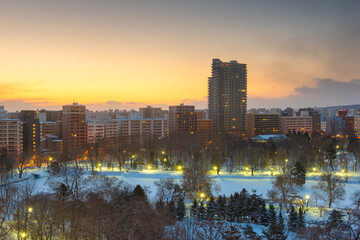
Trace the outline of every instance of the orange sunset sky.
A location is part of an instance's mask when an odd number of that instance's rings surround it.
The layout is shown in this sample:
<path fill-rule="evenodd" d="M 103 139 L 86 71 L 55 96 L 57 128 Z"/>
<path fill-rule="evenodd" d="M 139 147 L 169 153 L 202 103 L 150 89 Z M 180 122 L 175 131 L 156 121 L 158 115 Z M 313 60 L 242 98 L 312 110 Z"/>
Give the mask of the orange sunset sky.
<path fill-rule="evenodd" d="M 10 0 L 0 2 L 0 104 L 9 110 L 44 108 L 59 109 L 61 105 L 76 101 L 93 109 L 124 108 L 136 108 L 147 105 L 164 106 L 181 103 L 194 104 L 199 108 L 205 108 L 207 104 L 207 79 L 211 74 L 211 58 L 219 58 L 225 61 L 234 60 L 248 64 L 248 107 L 322 106 L 360 103 L 360 34 L 359 1 L 299 1 L 291 3 L 285 0 L 265 1 L 208 1 L 202 0 L 186 1 L 123 1 L 107 0 L 103 1 L 77 0 L 72 1 Z"/>

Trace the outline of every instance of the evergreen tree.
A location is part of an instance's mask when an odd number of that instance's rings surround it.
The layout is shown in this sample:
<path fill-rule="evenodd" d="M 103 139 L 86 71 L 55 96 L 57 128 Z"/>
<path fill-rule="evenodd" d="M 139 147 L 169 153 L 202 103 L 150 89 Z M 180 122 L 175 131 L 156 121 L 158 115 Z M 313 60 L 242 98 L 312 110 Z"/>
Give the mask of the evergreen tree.
<path fill-rule="evenodd" d="M 289 215 L 288 228 L 292 231 L 293 231 L 297 228 L 298 224 L 298 217 L 297 213 L 292 205 L 290 211 Z"/>
<path fill-rule="evenodd" d="M 227 219 L 227 201 L 225 196 L 221 196 L 221 194 L 218 198 L 216 205 L 217 205 L 217 214 L 216 214 L 218 218 L 218 219 L 223 220 Z"/>
<path fill-rule="evenodd" d="M 203 220 L 206 216 L 205 213 L 206 215 L 205 208 L 202 200 L 200 203 L 200 206 L 198 208 L 197 216 L 199 220 Z"/>
<path fill-rule="evenodd" d="M 258 223 L 259 216 L 260 202 L 258 196 L 255 191 L 254 191 L 252 195 L 249 197 L 248 202 L 248 214 L 252 223 Z"/>
<path fill-rule="evenodd" d="M 334 162 L 337 156 L 337 150 L 334 142 L 332 141 L 328 146 L 326 149 L 325 155 L 326 153 L 326 158 L 329 162 L 329 164 L 331 168 L 332 171 L 334 171 Z"/>
<path fill-rule="evenodd" d="M 304 211 L 303 210 L 301 206 L 299 209 L 299 210 L 297 222 L 297 226 L 298 228 L 302 228 L 305 227 Z"/>
<path fill-rule="evenodd" d="M 274 208 L 275 207 L 271 204 L 270 203 L 269 218 L 270 223 L 267 230 L 263 230 L 262 233 L 263 233 L 265 238 L 269 240 L 286 240 L 287 238 L 284 228 L 284 221 L 281 213 L 280 211 L 279 216 L 277 219 L 276 214 Z"/>
<path fill-rule="evenodd" d="M 175 202 L 172 200 L 169 201 L 171 202 L 168 202 L 166 207 L 168 212 L 169 213 L 171 217 L 175 219 L 176 217 L 176 211 Z"/>
<path fill-rule="evenodd" d="M 306 178 L 306 170 L 302 163 L 299 161 L 298 160 L 295 164 L 294 168 L 292 170 L 292 174 L 291 172 L 292 177 L 295 181 L 296 185 L 301 186 L 303 186 L 305 184 Z"/>
<path fill-rule="evenodd" d="M 244 221 L 245 218 L 248 217 L 249 214 L 248 209 L 248 201 L 249 195 L 246 189 L 244 189 L 240 192 L 239 197 L 239 204 L 238 202 L 239 213 L 238 215 L 240 219 L 240 221 Z"/>
<path fill-rule="evenodd" d="M 274 206 L 271 202 L 269 205 L 269 215 L 268 213 L 269 217 L 269 223 L 276 222 L 276 215 Z"/>
<path fill-rule="evenodd" d="M 252 227 L 250 226 L 252 225 L 247 224 L 246 226 L 242 228 L 243 230 L 244 235 L 246 239 L 256 240 L 260 240 L 261 239 L 259 235 L 255 232 L 254 231 Z"/>
<path fill-rule="evenodd" d="M 185 206 L 184 199 L 181 195 L 178 199 L 176 207 L 176 211 L 177 219 L 180 221 L 182 221 L 185 216 L 186 210 Z"/>
<path fill-rule="evenodd" d="M 61 200 L 65 201 L 66 200 L 70 197 L 71 194 L 68 188 L 65 184 L 61 183 L 57 189 L 57 194 Z"/>
<path fill-rule="evenodd" d="M 137 200 L 147 201 L 147 197 L 143 188 L 139 185 L 138 185 L 134 188 L 133 193 L 134 198 L 139 199 Z"/>
<path fill-rule="evenodd" d="M 232 194 L 230 197 L 229 204 L 227 208 L 227 214 L 228 218 L 227 219 L 231 222 L 235 221 L 236 213 L 235 215 L 236 207 L 236 203 L 234 198 Z"/>
<path fill-rule="evenodd" d="M 190 213 L 193 218 L 197 218 L 198 214 L 198 204 L 195 198 L 194 200 L 190 210 Z"/>
<path fill-rule="evenodd" d="M 216 204 L 214 200 L 213 196 L 211 196 L 210 200 L 207 205 L 206 212 L 206 219 L 215 219 L 216 211 Z"/>
<path fill-rule="evenodd" d="M 268 226 L 269 222 L 268 212 L 267 211 L 265 201 L 263 200 L 261 205 L 260 208 L 260 224 L 264 226 Z"/>
<path fill-rule="evenodd" d="M 277 234 L 280 240 L 281 239 L 287 239 L 287 236 L 285 232 L 285 228 L 284 219 L 282 215 L 281 211 L 279 211 L 278 220 L 278 227 Z"/>
<path fill-rule="evenodd" d="M 340 228 L 344 225 L 343 214 L 340 212 L 334 209 L 329 215 L 328 220 L 328 226 L 331 228 Z"/>

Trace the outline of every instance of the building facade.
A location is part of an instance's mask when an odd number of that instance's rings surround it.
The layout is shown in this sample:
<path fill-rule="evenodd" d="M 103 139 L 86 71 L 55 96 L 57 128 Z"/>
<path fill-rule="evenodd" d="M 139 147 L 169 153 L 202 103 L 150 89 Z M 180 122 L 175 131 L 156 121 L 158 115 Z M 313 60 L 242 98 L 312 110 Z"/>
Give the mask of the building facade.
<path fill-rule="evenodd" d="M 22 157 L 23 149 L 23 129 L 22 122 L 18 119 L 0 119 L 0 146 L 1 148 L 5 148 L 8 156 L 15 158 L 20 158 Z"/>
<path fill-rule="evenodd" d="M 280 115 L 278 114 L 248 114 L 247 119 L 247 136 L 248 138 L 252 138 L 259 135 L 268 135 L 279 134 L 280 132 Z"/>
<path fill-rule="evenodd" d="M 312 118 L 311 116 L 285 116 L 280 118 L 281 126 L 281 132 L 284 134 L 288 134 L 289 132 L 293 133 L 294 132 L 298 133 L 299 132 L 303 134 L 306 133 L 311 134 L 313 129 Z"/>
<path fill-rule="evenodd" d="M 246 130 L 247 95 L 247 68 L 246 64 L 240 64 L 236 61 L 224 62 L 218 59 L 213 59 L 212 66 L 212 75 L 208 81 L 208 101 L 209 117 L 213 122 L 214 132 L 218 134 L 228 134 L 241 135 L 245 136 Z"/>
<path fill-rule="evenodd" d="M 190 105 L 186 105 L 180 104 L 181 105 L 173 106 L 169 106 L 169 130 L 170 134 L 191 135 L 195 134 L 195 106 Z"/>
<path fill-rule="evenodd" d="M 104 123 L 88 123 L 88 143 L 93 144 L 98 141 L 102 139 L 104 139 L 105 135 L 105 128 Z"/>
<path fill-rule="evenodd" d="M 138 140 L 142 143 L 148 140 L 156 140 L 164 138 L 168 136 L 168 120 L 164 119 L 128 119 L 126 120 L 121 120 L 121 137 L 125 139 L 133 139 Z"/>
<path fill-rule="evenodd" d="M 62 128 L 63 148 L 65 153 L 69 155 L 73 158 L 80 156 L 83 152 L 84 148 L 88 142 L 87 126 L 86 117 L 86 109 L 84 105 L 78 105 L 77 103 L 73 103 L 73 105 L 67 105 L 63 106 L 62 117 Z"/>
<path fill-rule="evenodd" d="M 40 152 L 41 148 L 41 130 L 40 121 L 38 118 L 38 111 L 26 110 L 24 110 L 20 112 L 20 119 L 23 123 L 23 149 L 24 153 L 28 154 L 29 156 L 38 154 Z"/>

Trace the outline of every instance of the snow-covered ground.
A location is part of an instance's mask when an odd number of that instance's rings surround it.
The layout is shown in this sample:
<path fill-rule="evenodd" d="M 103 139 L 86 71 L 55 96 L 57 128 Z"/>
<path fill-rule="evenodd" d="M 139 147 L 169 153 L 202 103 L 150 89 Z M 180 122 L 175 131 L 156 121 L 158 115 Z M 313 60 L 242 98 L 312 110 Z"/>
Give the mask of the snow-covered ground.
<path fill-rule="evenodd" d="M 272 188 L 272 183 L 276 176 L 272 176 L 270 172 L 256 172 L 253 177 L 249 172 L 235 173 L 230 174 L 226 172 L 220 172 L 220 176 L 213 172 L 211 176 L 220 187 L 219 191 L 216 195 L 223 194 L 229 196 L 235 192 L 240 192 L 244 187 L 249 192 L 256 190 L 257 194 L 261 194 L 267 199 L 267 191 Z M 182 173 L 178 171 L 148 170 L 138 171 L 132 170 L 126 171 L 122 171 L 103 168 L 101 171 L 97 171 L 96 174 L 117 178 L 133 186 L 140 185 L 147 189 L 149 199 L 155 199 L 157 190 L 155 183 L 161 179 L 172 178 L 180 181 L 182 178 Z M 305 218 L 308 223 L 314 220 L 320 220 L 325 221 L 328 217 L 329 211 L 321 212 L 321 209 L 315 207 L 315 201 L 312 186 L 319 182 L 320 174 L 316 173 L 309 173 L 306 179 L 306 183 L 302 188 L 298 189 L 298 195 L 305 199 L 305 195 L 310 195 L 309 206 Z M 348 182 L 345 185 L 346 194 L 344 200 L 334 204 L 333 207 L 343 209 L 352 208 L 352 204 L 351 197 L 353 193 L 360 190 L 360 174 L 349 174 Z M 15 184 L 23 184 L 28 181 L 36 182 L 36 190 L 39 192 L 48 192 L 49 188 L 46 183 L 49 174 L 45 168 L 41 169 L 35 169 L 27 170 L 23 177 L 26 178 L 35 173 L 40 174 L 40 178 L 36 179 L 32 178 Z M 266 227 L 258 225 L 250 224 L 260 236 L 262 231 Z M 296 234 L 289 232 L 288 239 L 296 239 Z M 85 171 L 85 175 L 89 176 L 93 173 L 90 171 Z M 327 206 L 319 200 L 318 205 Z M 286 210 L 283 210 L 283 216 L 286 216 Z M 247 224 L 239 224 L 244 227 Z"/>
<path fill-rule="evenodd" d="M 211 176 L 220 187 L 220 191 L 216 195 L 223 194 L 229 196 L 235 192 L 240 191 L 244 188 L 251 192 L 252 190 L 256 190 L 257 194 L 261 194 L 267 199 L 267 191 L 272 188 L 272 183 L 276 176 L 273 176 L 269 173 L 256 172 L 253 177 L 248 173 L 234 173 L 230 174 L 226 172 L 220 172 L 220 175 L 216 175 L 214 171 Z M 126 171 L 122 171 L 103 168 L 96 173 L 107 176 L 116 177 L 134 186 L 138 184 L 148 189 L 149 198 L 154 200 L 156 193 L 156 187 L 154 182 L 166 178 L 173 178 L 179 180 L 182 178 L 181 172 L 175 171 L 151 170 L 136 171 L 132 170 Z M 350 208 L 352 204 L 351 197 L 353 193 L 360 190 L 360 174 L 350 174 L 348 181 L 345 185 L 345 200 L 335 203 L 333 207 L 340 208 Z M 312 186 L 319 182 L 320 174 L 310 173 L 306 179 L 306 183 L 302 188 L 298 189 L 298 196 L 305 198 L 305 195 L 310 195 L 309 206 L 315 206 L 315 200 Z M 37 182 L 37 191 L 46 192 L 48 189 L 46 181 L 49 175 L 45 169 L 35 169 L 26 171 L 25 176 L 35 173 L 40 173 L 40 178 L 35 180 L 30 180 Z M 327 206 L 318 199 L 318 205 Z M 91 171 L 85 171 L 86 175 L 91 175 Z"/>

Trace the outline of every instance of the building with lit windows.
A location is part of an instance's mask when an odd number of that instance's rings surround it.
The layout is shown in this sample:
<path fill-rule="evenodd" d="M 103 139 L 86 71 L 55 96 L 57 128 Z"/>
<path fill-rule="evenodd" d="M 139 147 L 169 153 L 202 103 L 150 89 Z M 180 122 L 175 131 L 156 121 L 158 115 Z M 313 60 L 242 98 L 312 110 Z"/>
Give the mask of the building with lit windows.
<path fill-rule="evenodd" d="M 63 106 L 62 111 L 62 131 L 63 145 L 63 149 L 66 154 L 70 155 L 71 158 L 76 158 L 82 155 L 85 147 L 88 142 L 88 131 L 86 119 L 86 107 L 83 105 L 78 105 L 76 102 L 71 105 L 67 105 Z"/>
<path fill-rule="evenodd" d="M 26 110 L 24 110 L 20 112 L 20 119 L 23 123 L 23 150 L 25 154 L 33 155 L 38 154 L 39 154 L 41 147 L 41 130 L 40 121 L 38 118 L 38 111 Z"/>
<path fill-rule="evenodd" d="M 20 158 L 22 157 L 23 149 L 23 128 L 21 120 L 17 119 L 0 119 L 0 148 L 5 148 L 6 150 L 7 155 L 14 158 Z"/>
<path fill-rule="evenodd" d="M 247 134 L 248 138 L 252 138 L 259 135 L 270 135 L 279 134 L 280 132 L 280 115 L 278 114 L 248 114 L 247 119 Z"/>
<path fill-rule="evenodd" d="M 290 130 L 291 133 L 294 132 L 298 133 L 299 132 L 303 134 L 306 132 L 309 134 L 311 134 L 313 130 L 313 123 L 312 119 L 314 119 L 310 116 L 283 116 L 280 118 L 281 126 L 281 132 L 285 134 L 288 134 Z"/>
<path fill-rule="evenodd" d="M 187 105 L 179 104 L 181 105 L 173 106 L 169 106 L 169 129 L 170 135 L 175 134 L 186 135 L 191 134 L 192 136 L 195 132 L 195 106 L 191 105 Z"/>
<path fill-rule="evenodd" d="M 93 144 L 98 141 L 102 139 L 104 139 L 105 135 L 104 123 L 88 123 L 88 142 L 91 144 Z"/>
<path fill-rule="evenodd" d="M 213 132 L 213 127 L 212 120 L 207 119 L 205 118 L 205 114 L 202 112 L 196 112 L 195 115 L 195 134 L 198 142 L 207 145 L 212 138 Z"/>
<path fill-rule="evenodd" d="M 140 119 L 131 119 L 121 120 L 121 137 L 125 139 L 133 139 L 138 140 L 142 143 L 148 140 L 156 140 L 164 138 L 168 136 L 168 120 L 160 118 L 161 119 L 147 119 L 144 118 Z"/>
<path fill-rule="evenodd" d="M 208 80 L 208 101 L 209 117 L 213 122 L 214 132 L 218 134 L 228 134 L 241 135 L 245 137 L 246 129 L 247 98 L 247 68 L 246 64 L 241 64 L 236 61 L 224 62 L 218 59 L 213 59 L 212 66 L 212 75 Z"/>

